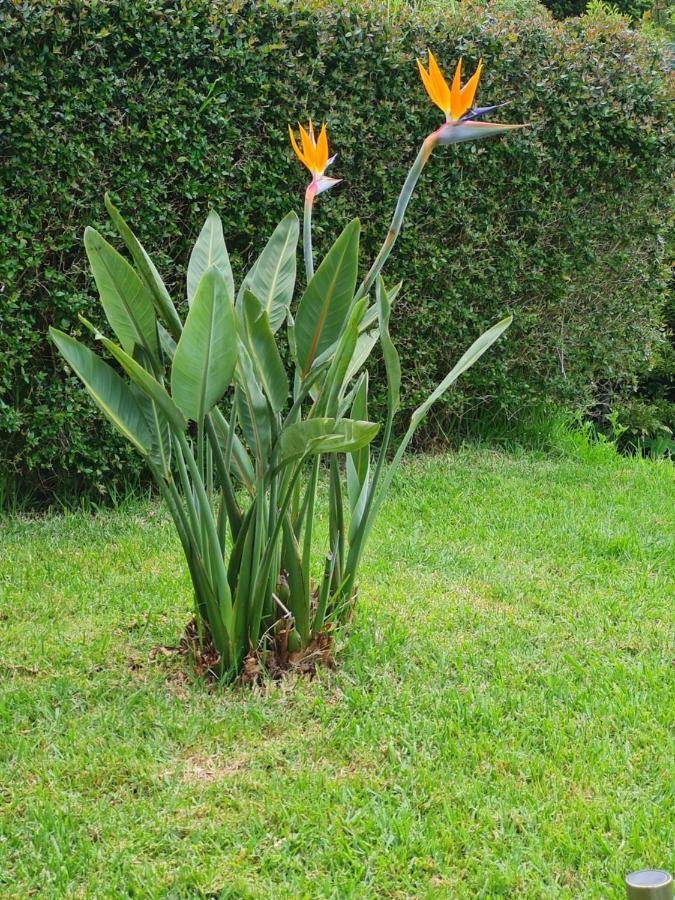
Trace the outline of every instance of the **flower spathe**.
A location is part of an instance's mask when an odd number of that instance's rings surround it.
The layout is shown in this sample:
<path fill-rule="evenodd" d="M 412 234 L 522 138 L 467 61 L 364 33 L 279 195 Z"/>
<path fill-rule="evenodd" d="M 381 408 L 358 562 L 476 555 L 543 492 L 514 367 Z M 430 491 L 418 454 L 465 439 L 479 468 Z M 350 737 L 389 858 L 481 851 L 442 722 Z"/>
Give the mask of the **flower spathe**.
<path fill-rule="evenodd" d="M 335 160 L 335 155 L 329 158 L 329 153 L 326 123 L 323 124 L 317 139 L 311 118 L 307 129 L 298 123 L 302 149 L 300 149 L 290 124 L 288 128 L 291 144 L 296 155 L 300 161 L 312 174 L 312 179 L 310 186 L 316 195 L 338 184 L 341 179 L 335 179 L 324 175 L 325 171 Z"/>
<path fill-rule="evenodd" d="M 497 108 L 498 105 L 479 108 L 473 106 L 482 71 L 482 59 L 469 80 L 462 87 L 462 59 L 457 62 L 451 86 L 448 86 L 432 52 L 428 49 L 428 72 L 418 58 L 417 63 L 423 84 L 431 101 L 445 113 L 446 121 L 435 133 L 436 140 L 441 144 L 456 143 L 490 137 L 506 131 L 525 127 L 521 125 L 512 125 L 500 123 L 483 123 L 474 120 Z"/>

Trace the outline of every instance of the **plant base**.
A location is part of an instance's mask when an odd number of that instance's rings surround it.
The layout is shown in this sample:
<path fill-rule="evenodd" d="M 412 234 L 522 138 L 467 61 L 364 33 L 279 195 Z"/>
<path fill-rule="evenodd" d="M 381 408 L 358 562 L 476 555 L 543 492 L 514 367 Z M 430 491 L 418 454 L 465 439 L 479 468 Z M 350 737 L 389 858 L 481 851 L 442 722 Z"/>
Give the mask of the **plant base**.
<path fill-rule="evenodd" d="M 284 629 L 269 637 L 265 647 L 251 652 L 245 657 L 236 682 L 243 685 L 258 684 L 270 679 L 279 680 L 289 673 L 313 676 L 319 667 L 334 668 L 333 645 L 333 629 L 327 627 L 323 632 L 313 637 L 307 646 L 296 651 L 289 651 L 288 646 L 289 631 Z M 208 633 L 204 631 L 201 642 L 196 621 L 193 617 L 187 625 L 179 644 L 178 653 L 189 659 L 197 674 L 211 682 L 221 681 L 220 658 Z"/>

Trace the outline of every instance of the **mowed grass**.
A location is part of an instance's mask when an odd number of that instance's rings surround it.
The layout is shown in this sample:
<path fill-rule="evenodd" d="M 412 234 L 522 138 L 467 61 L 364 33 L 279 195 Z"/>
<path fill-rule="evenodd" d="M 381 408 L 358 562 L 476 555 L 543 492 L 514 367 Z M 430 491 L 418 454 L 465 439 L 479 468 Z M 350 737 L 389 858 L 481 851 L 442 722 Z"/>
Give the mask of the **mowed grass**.
<path fill-rule="evenodd" d="M 189 583 L 170 520 L 156 502 L 135 503 L 113 512 L 5 520 L 0 527 L 0 679 L 0 895 L 4 897 L 349 898 L 622 897 L 622 875 L 636 867 L 673 865 L 673 547 L 675 495 L 672 465 L 617 458 L 609 447 L 585 448 L 561 456 L 468 449 L 452 456 L 411 460 L 397 479 L 363 564 L 359 610 L 335 672 L 258 690 L 212 689 L 185 675 L 178 658 L 151 654 L 154 646 L 174 644 L 192 609 Z"/>

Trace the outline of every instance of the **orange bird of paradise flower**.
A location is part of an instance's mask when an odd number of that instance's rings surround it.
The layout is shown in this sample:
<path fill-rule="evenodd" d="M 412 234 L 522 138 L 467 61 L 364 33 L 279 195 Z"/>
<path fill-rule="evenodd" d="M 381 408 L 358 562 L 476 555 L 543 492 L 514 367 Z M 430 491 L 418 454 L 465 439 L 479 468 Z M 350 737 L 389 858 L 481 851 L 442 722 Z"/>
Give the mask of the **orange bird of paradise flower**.
<path fill-rule="evenodd" d="M 447 122 L 458 121 L 472 108 L 482 69 L 482 59 L 473 75 L 462 88 L 461 83 L 462 59 L 457 63 L 451 87 L 449 87 L 440 69 L 432 52 L 428 50 L 428 61 L 429 71 L 427 72 L 419 58 L 417 62 L 422 81 L 431 100 L 445 113 Z"/>
<path fill-rule="evenodd" d="M 428 49 L 428 72 L 418 58 L 417 63 L 423 84 L 432 102 L 444 112 L 446 120 L 444 124 L 435 134 L 440 143 L 453 143 L 493 136 L 504 131 L 520 128 L 525 126 L 494 123 L 476 122 L 477 119 L 492 111 L 502 104 L 478 108 L 473 106 L 482 71 L 482 59 L 469 80 L 462 87 L 462 59 L 457 63 L 451 85 L 448 85 L 432 52 Z"/>
<path fill-rule="evenodd" d="M 312 180 L 310 187 L 318 194 L 335 186 L 341 180 L 325 176 L 325 171 L 335 160 L 336 156 L 329 157 L 329 152 L 326 123 L 323 124 L 317 139 L 314 129 L 313 124 L 310 118 L 308 130 L 298 123 L 302 149 L 300 149 L 290 124 L 288 128 L 291 144 L 296 155 L 300 161 L 312 174 Z"/>

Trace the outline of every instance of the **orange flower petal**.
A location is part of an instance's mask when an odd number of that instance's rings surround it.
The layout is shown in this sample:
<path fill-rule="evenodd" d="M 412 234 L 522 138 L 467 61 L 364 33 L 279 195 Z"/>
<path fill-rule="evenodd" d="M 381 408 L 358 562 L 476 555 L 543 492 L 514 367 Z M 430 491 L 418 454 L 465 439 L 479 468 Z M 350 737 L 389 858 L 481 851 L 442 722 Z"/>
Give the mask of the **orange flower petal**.
<path fill-rule="evenodd" d="M 324 123 L 321 129 L 316 146 L 316 160 L 319 171 L 324 172 L 329 155 L 326 124 Z"/>
<path fill-rule="evenodd" d="M 288 128 L 291 144 L 296 155 L 302 164 L 309 168 L 308 164 L 303 154 L 300 150 L 296 141 L 293 131 L 289 124 Z"/>
<path fill-rule="evenodd" d="M 461 90 L 460 95 L 460 104 L 461 110 L 460 115 L 463 115 L 466 111 L 472 107 L 480 78 L 482 69 L 482 59 L 478 65 L 473 75 L 467 83 Z"/>
<path fill-rule="evenodd" d="M 431 101 L 445 111 L 444 107 L 441 102 L 439 102 L 438 96 L 434 85 L 430 76 L 426 71 L 419 60 L 417 60 L 420 75 L 426 91 Z"/>
<path fill-rule="evenodd" d="M 430 78 L 423 65 L 419 59 L 416 60 L 422 82 L 428 95 L 433 102 L 435 102 L 434 96 L 434 92 L 432 87 Z"/>
<path fill-rule="evenodd" d="M 321 176 L 327 165 L 329 156 L 329 151 L 327 135 L 327 127 L 325 122 L 322 126 L 317 140 L 312 120 L 310 118 L 307 130 L 298 122 L 299 131 L 301 140 L 302 151 L 298 145 L 293 131 L 289 125 L 289 134 L 292 146 L 298 158 L 310 171 L 315 176 Z"/>
<path fill-rule="evenodd" d="M 432 99 L 446 113 L 450 111 L 451 101 L 451 93 L 433 54 L 429 49 L 428 52 L 429 76 L 435 95 Z"/>
<path fill-rule="evenodd" d="M 450 94 L 450 100 L 452 119 L 459 119 L 462 113 L 459 111 L 461 108 L 461 71 L 462 61 L 460 57 L 456 67 L 452 83 Z"/>
<path fill-rule="evenodd" d="M 313 168 L 314 160 L 315 160 L 314 145 L 309 135 L 302 125 L 299 124 L 299 128 L 304 156 L 305 158 L 306 164 L 309 168 Z"/>

